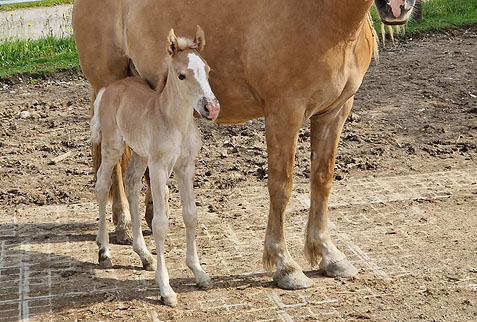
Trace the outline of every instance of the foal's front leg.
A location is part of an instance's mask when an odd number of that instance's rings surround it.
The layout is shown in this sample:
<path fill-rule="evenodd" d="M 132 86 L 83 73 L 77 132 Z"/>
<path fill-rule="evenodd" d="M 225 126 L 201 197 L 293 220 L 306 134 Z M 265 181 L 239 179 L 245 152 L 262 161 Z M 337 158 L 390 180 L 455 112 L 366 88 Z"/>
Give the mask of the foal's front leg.
<path fill-rule="evenodd" d="M 154 216 L 152 222 L 152 228 L 156 246 L 157 256 L 156 282 L 160 288 L 160 293 L 162 300 L 165 305 L 174 306 L 177 304 L 177 296 L 169 284 L 169 275 L 165 264 L 164 249 L 164 244 L 168 229 L 169 222 L 166 212 L 165 200 L 166 192 L 166 183 L 170 173 L 167 165 L 173 162 L 149 162 L 148 166 L 150 174 L 152 194 L 154 209 Z"/>
<path fill-rule="evenodd" d="M 195 170 L 193 157 L 189 160 L 184 160 L 183 164 L 179 164 L 176 170 L 177 180 L 181 196 L 183 218 L 186 229 L 186 264 L 192 271 L 195 277 L 198 287 L 206 289 L 212 287 L 212 281 L 205 271 L 201 267 L 197 253 L 195 238 L 196 237 L 197 217 L 197 210 L 193 190 L 193 179 Z"/>

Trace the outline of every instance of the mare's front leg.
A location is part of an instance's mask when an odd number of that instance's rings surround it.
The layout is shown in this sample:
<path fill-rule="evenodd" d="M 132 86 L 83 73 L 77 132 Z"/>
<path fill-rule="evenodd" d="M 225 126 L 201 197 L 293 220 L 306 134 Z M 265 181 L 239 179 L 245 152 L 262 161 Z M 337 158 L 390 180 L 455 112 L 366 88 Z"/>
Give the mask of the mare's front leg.
<path fill-rule="evenodd" d="M 299 129 L 303 122 L 304 114 L 302 105 L 297 103 L 286 104 L 282 102 L 278 107 L 274 106 L 266 110 L 265 125 L 269 167 L 268 176 L 268 187 L 270 198 L 270 207 L 264 247 L 263 259 L 265 268 L 270 271 L 276 265 L 276 271 L 272 277 L 280 288 L 289 289 L 300 289 L 310 287 L 313 282 L 303 274 L 301 267 L 293 260 L 288 251 L 285 239 L 284 225 L 285 219 L 285 212 L 291 193 L 295 152 Z"/>
<path fill-rule="evenodd" d="M 140 156 L 137 153 L 133 153 L 127 169 L 124 175 L 124 180 L 127 198 L 129 201 L 129 207 L 131 214 L 133 238 L 133 250 L 140 256 L 144 269 L 150 271 L 155 270 L 155 265 L 153 256 L 148 250 L 142 233 L 141 224 L 141 219 L 139 216 L 139 197 L 142 177 L 147 167 L 147 159 Z"/>
<path fill-rule="evenodd" d="M 177 180 L 181 196 L 182 210 L 183 218 L 186 229 L 186 264 L 192 271 L 195 277 L 198 287 L 206 289 L 212 287 L 212 282 L 210 278 L 201 267 L 197 253 L 195 238 L 196 238 L 197 216 L 197 210 L 193 190 L 193 179 L 195 170 L 194 161 L 195 156 L 191 156 L 190 158 L 178 161 L 176 169 Z"/>
<path fill-rule="evenodd" d="M 154 216 L 152 222 L 152 227 L 153 235 L 155 240 L 157 256 L 156 282 L 160 288 L 160 293 L 162 300 L 165 305 L 174 306 L 177 304 L 177 296 L 169 284 L 169 275 L 165 264 L 164 249 L 165 240 L 168 230 L 169 221 L 167 215 L 165 202 L 167 180 L 170 174 L 170 170 L 167 165 L 173 162 L 164 162 L 164 163 L 155 161 L 148 164 L 150 175 L 152 196 L 154 208 Z"/>
<path fill-rule="evenodd" d="M 345 277 L 357 275 L 357 269 L 347 260 L 345 255 L 337 249 L 331 240 L 328 228 L 328 200 L 332 184 L 336 150 L 344 122 L 351 109 L 353 98 L 350 98 L 344 105 L 335 112 L 330 112 L 325 115 L 311 117 L 311 204 L 306 232 L 305 249 L 305 254 L 311 265 L 313 266 L 317 264 L 319 258 L 321 257 L 320 268 L 325 275 L 334 277 L 336 276 Z"/>

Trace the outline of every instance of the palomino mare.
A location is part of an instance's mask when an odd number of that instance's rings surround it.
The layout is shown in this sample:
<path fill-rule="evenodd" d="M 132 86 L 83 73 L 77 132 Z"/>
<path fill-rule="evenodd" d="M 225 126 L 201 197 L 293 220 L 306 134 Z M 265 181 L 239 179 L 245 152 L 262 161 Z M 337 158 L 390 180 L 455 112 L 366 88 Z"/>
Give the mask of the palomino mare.
<path fill-rule="evenodd" d="M 168 228 L 168 222 L 166 202 L 166 184 L 173 168 L 176 174 L 181 196 L 187 243 L 186 263 L 193 272 L 198 286 L 202 288 L 210 288 L 211 280 L 200 266 L 195 243 L 195 232 L 197 224 L 197 211 L 193 194 L 194 161 L 200 147 L 200 136 L 193 119 L 193 109 L 205 118 L 213 121 L 219 114 L 219 105 L 208 83 L 209 66 L 201 57 L 199 53 L 204 48 L 205 40 L 202 29 L 198 26 L 195 41 L 176 37 L 172 29 L 169 34 L 168 41 L 167 77 L 165 85 L 156 91 L 152 90 L 142 78 L 130 77 L 114 82 L 104 89 L 100 89 L 94 104 L 94 115 L 91 122 L 92 141 L 97 144 L 101 144 L 102 160 L 97 175 L 96 192 L 99 205 L 100 220 L 97 241 L 99 248 L 99 262 L 102 267 L 112 267 L 108 243 L 105 213 L 113 170 L 123 153 L 125 143 L 134 151 L 125 175 L 125 185 L 131 213 L 133 234 L 133 249 L 140 256 L 145 269 L 154 269 L 154 258 L 147 249 L 142 233 L 138 208 L 138 203 L 141 180 L 147 166 L 150 172 L 152 195 L 154 203 L 154 218 L 152 222 L 153 235 L 156 243 L 157 259 L 156 281 L 160 288 L 160 292 L 163 302 L 168 305 L 176 305 L 177 296 L 170 286 L 168 274 L 164 259 L 164 243 Z"/>
<path fill-rule="evenodd" d="M 285 212 L 291 193 L 295 150 L 299 130 L 304 121 L 311 120 L 311 202 L 305 240 L 305 253 L 311 265 L 318 265 L 323 273 L 330 276 L 351 276 L 357 274 L 357 270 L 335 246 L 330 237 L 328 226 L 328 200 L 331 188 L 336 150 L 343 124 L 352 106 L 354 94 L 358 89 L 367 70 L 376 44 L 375 34 L 368 15 L 373 0 L 187 0 L 76 0 L 73 9 L 73 25 L 81 67 L 93 89 L 93 93 L 115 80 L 124 78 L 132 68 L 153 87 L 160 85 L 164 72 L 157 69 L 161 62 L 164 43 L 159 36 L 172 26 L 181 26 L 180 32 L 192 32 L 187 26 L 199 24 L 208 32 L 208 45 L 202 55 L 215 70 L 210 83 L 222 105 L 218 123 L 234 124 L 265 116 L 265 130 L 269 163 L 268 184 L 270 203 L 263 258 L 266 270 L 277 267 L 273 277 L 280 288 L 295 289 L 309 287 L 312 283 L 288 252 L 284 234 Z M 405 23 L 415 0 L 375 0 L 382 17 L 397 23 Z M 120 166 L 116 166 L 114 197 L 115 205 L 124 205 L 120 212 L 121 218 L 127 218 L 126 198 L 121 194 Z"/>

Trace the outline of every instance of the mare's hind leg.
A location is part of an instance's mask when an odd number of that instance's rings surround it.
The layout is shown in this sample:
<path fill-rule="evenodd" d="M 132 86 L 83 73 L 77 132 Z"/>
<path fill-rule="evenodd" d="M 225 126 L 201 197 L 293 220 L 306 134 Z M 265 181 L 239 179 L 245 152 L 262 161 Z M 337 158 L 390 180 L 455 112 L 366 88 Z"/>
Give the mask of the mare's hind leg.
<path fill-rule="evenodd" d="M 289 289 L 303 289 L 311 286 L 313 281 L 303 274 L 301 267 L 295 262 L 289 253 L 287 248 L 284 229 L 285 211 L 291 194 L 295 151 L 299 129 L 303 121 L 303 113 L 299 112 L 304 109 L 301 103 L 291 102 L 288 106 L 285 102 L 281 102 L 271 110 L 266 111 L 265 123 L 269 168 L 268 188 L 270 197 L 270 208 L 264 246 L 263 260 L 265 268 L 270 271 L 276 265 L 276 271 L 272 277 L 280 288 Z"/>
<path fill-rule="evenodd" d="M 106 225 L 106 207 L 108 200 L 109 190 L 111 186 L 111 177 L 113 170 L 115 164 L 120 157 L 122 150 L 120 147 L 114 148 L 112 145 L 111 149 L 105 150 L 103 149 L 101 166 L 99 168 L 97 173 L 96 192 L 99 208 L 99 227 L 96 241 L 99 248 L 99 253 L 98 260 L 101 267 L 106 268 L 112 267 L 111 257 L 109 249 L 109 237 Z"/>
<path fill-rule="evenodd" d="M 132 240 L 131 229 L 131 218 L 129 206 L 124 187 L 122 175 L 123 170 L 129 161 L 130 148 L 126 147 L 121 159 L 121 161 L 116 164 L 112 176 L 112 181 L 111 194 L 113 202 L 112 206 L 113 222 L 116 226 L 115 232 L 117 244 L 130 244 Z"/>
<path fill-rule="evenodd" d="M 205 271 L 201 267 L 197 253 L 195 238 L 196 237 L 197 217 L 197 208 L 195 202 L 193 190 L 194 164 L 194 159 L 183 162 L 186 164 L 180 164 L 177 168 L 176 175 L 181 197 L 183 219 L 186 227 L 186 264 L 192 271 L 195 277 L 198 287 L 206 289 L 212 287 L 212 281 Z"/>
<path fill-rule="evenodd" d="M 141 220 L 139 216 L 139 206 L 138 202 L 141 184 L 141 180 L 147 166 L 147 159 L 141 157 L 137 154 L 133 152 L 132 156 L 127 169 L 124 175 L 124 180 L 127 198 L 129 201 L 129 207 L 131 214 L 133 238 L 133 250 L 140 256 L 144 269 L 150 271 L 155 270 L 155 265 L 153 256 L 148 250 L 145 243 L 141 227 Z"/>
<path fill-rule="evenodd" d="M 311 122 L 311 148 L 312 152 L 311 161 L 311 203 L 306 231 L 305 248 L 305 254 L 307 258 L 312 266 L 316 265 L 321 256 L 320 268 L 325 275 L 330 276 L 340 276 L 342 277 L 353 276 L 357 274 L 357 269 L 347 260 L 345 255 L 337 249 L 331 240 L 328 228 L 328 200 L 331 188 L 334 170 L 334 164 L 336 151 L 340 134 L 344 123 L 353 103 L 353 98 L 350 98 L 341 108 L 340 113 L 336 113 L 312 117 Z"/>
<path fill-rule="evenodd" d="M 165 264 L 164 249 L 165 240 L 168 230 L 169 221 L 166 212 L 165 200 L 166 192 L 166 183 L 170 173 L 166 165 L 173 162 L 162 163 L 156 162 L 149 162 L 149 167 L 151 182 L 152 196 L 154 203 L 154 217 L 152 221 L 152 228 L 156 246 L 157 256 L 156 282 L 160 288 L 160 293 L 162 300 L 165 305 L 174 306 L 177 304 L 177 296 L 169 284 L 169 275 Z"/>

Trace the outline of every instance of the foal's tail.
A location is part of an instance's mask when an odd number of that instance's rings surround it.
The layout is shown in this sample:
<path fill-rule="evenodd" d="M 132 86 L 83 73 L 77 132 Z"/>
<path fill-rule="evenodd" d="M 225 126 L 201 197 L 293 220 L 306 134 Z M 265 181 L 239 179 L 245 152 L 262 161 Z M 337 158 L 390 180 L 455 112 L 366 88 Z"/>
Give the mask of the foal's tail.
<path fill-rule="evenodd" d="M 91 140 L 93 144 L 99 144 L 101 141 L 101 129 L 99 115 L 99 109 L 102 97 L 104 93 L 105 89 L 106 88 L 102 88 L 98 93 L 94 102 L 93 109 L 94 107 L 93 114 L 90 124 L 91 136 Z"/>

